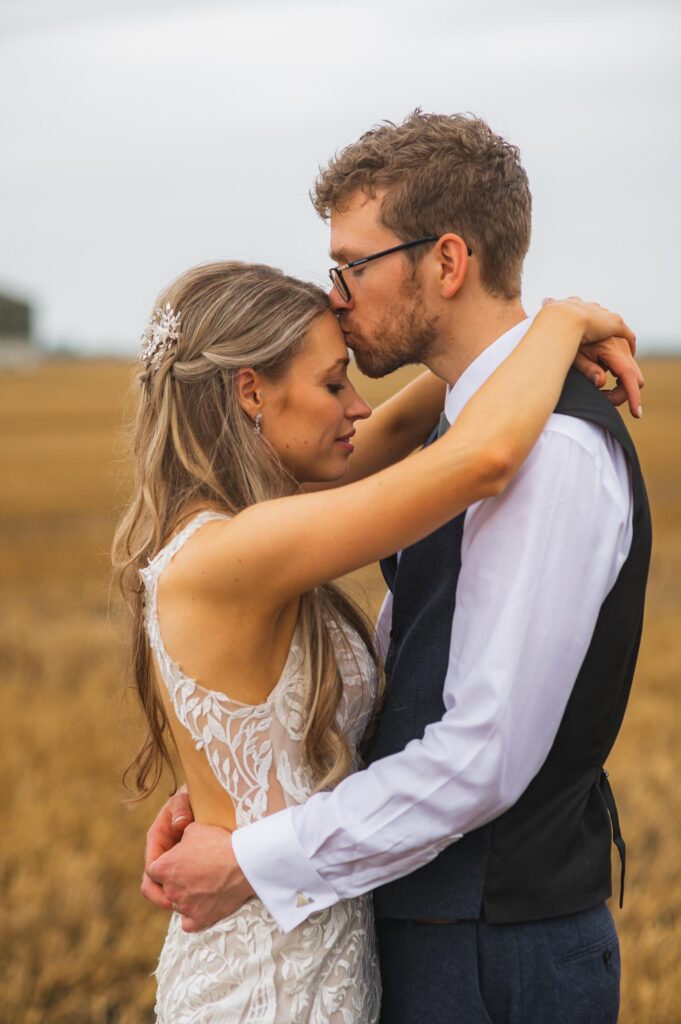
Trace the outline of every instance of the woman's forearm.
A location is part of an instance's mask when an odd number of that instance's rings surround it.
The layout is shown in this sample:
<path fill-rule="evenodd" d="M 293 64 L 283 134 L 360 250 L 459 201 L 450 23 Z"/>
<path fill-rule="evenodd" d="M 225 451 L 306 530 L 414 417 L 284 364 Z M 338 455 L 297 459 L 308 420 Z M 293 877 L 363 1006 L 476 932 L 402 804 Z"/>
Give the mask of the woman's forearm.
<path fill-rule="evenodd" d="M 210 561 L 217 566 L 239 564 L 238 581 L 231 569 L 223 577 L 233 600 L 233 583 L 246 578 L 250 594 L 262 592 L 262 600 L 275 608 L 326 580 L 336 578 L 421 539 L 477 501 L 500 494 L 529 454 L 559 399 L 564 380 L 581 342 L 616 335 L 626 337 L 628 329 L 613 313 L 584 304 L 562 302 L 543 309 L 513 353 L 497 369 L 470 400 L 446 435 L 419 454 L 338 490 L 277 499 L 251 506 L 224 527 L 224 553 Z"/>
<path fill-rule="evenodd" d="M 502 486 L 510 480 L 534 446 L 545 423 L 558 402 L 565 378 L 582 340 L 587 320 L 581 309 L 555 302 L 540 312 L 520 344 L 492 375 L 465 407 L 456 422 L 452 440 L 467 441 L 494 454 L 494 461 L 500 468 Z"/>

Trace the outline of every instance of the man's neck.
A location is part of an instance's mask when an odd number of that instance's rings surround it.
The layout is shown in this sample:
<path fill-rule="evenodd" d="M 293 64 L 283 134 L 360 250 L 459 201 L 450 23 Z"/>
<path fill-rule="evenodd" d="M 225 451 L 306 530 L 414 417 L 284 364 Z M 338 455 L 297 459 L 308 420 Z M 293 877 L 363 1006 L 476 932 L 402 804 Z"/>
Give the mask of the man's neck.
<path fill-rule="evenodd" d="M 485 296 L 463 310 L 457 309 L 456 321 L 444 326 L 438 341 L 426 362 L 429 369 L 448 384 L 453 385 L 472 362 L 496 340 L 527 317 L 520 299 L 505 301 Z"/>

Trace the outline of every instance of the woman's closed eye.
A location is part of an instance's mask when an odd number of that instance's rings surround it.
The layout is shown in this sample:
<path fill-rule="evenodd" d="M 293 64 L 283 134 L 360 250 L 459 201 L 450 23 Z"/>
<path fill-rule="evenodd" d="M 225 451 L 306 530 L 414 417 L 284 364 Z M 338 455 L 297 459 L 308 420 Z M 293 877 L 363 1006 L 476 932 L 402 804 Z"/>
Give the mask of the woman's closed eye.
<path fill-rule="evenodd" d="M 325 386 L 332 394 L 336 394 L 344 390 L 345 385 L 340 383 L 330 383 Z"/>

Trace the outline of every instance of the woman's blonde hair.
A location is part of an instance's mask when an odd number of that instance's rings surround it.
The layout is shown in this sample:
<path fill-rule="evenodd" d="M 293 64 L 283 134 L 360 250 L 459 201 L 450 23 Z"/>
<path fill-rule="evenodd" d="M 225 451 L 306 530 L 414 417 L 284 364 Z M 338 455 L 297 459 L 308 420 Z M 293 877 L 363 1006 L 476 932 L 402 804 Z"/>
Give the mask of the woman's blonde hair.
<path fill-rule="evenodd" d="M 140 797 L 148 795 L 160 781 L 164 762 L 174 771 L 166 742 L 168 720 L 157 689 L 143 618 L 144 591 L 139 571 L 163 546 L 177 527 L 201 506 L 234 515 L 256 502 L 293 494 L 299 485 L 239 405 L 235 384 L 238 371 L 249 366 L 275 381 L 285 373 L 292 358 L 302 350 L 309 327 L 329 309 L 326 293 L 314 285 L 296 280 L 269 266 L 224 261 L 199 266 L 178 277 L 159 297 L 158 307 L 169 305 L 180 317 L 179 341 L 164 350 L 157 366 L 149 365 L 137 377 L 142 387 L 134 428 L 134 494 L 118 525 L 113 544 L 114 573 L 132 616 L 131 671 L 149 731 L 130 768 Z M 349 772 L 352 754 L 336 719 L 343 688 L 329 626 L 346 622 L 357 631 L 378 664 L 369 623 L 354 602 L 330 582 L 302 595 L 299 617 L 305 662 L 307 716 L 303 743 L 307 760 L 317 779 L 317 788 L 330 788 Z"/>

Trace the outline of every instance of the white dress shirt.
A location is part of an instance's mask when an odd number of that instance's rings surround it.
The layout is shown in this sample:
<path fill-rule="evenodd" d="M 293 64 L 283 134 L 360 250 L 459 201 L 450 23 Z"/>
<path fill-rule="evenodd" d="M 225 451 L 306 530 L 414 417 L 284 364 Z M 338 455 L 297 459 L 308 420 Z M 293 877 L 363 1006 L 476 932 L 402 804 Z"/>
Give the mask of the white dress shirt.
<path fill-rule="evenodd" d="M 575 417 L 553 414 L 524 465 L 503 494 L 477 503 L 466 512 L 449 658 L 444 687 L 445 715 L 402 751 L 378 761 L 299 806 L 280 811 L 233 833 L 234 852 L 244 874 L 283 930 L 289 931 L 312 913 L 407 874 L 433 859 L 444 847 L 503 813 L 517 801 L 547 757 L 593 633 L 598 613 L 629 552 L 632 534 L 632 500 L 628 466 L 623 450 L 607 431 Z M 444 413 L 453 424 L 465 404 L 518 343 L 532 322 L 529 318 L 496 340 L 466 370 L 448 393 Z M 392 606 L 389 594 L 380 613 L 378 629 L 384 650 Z"/>

